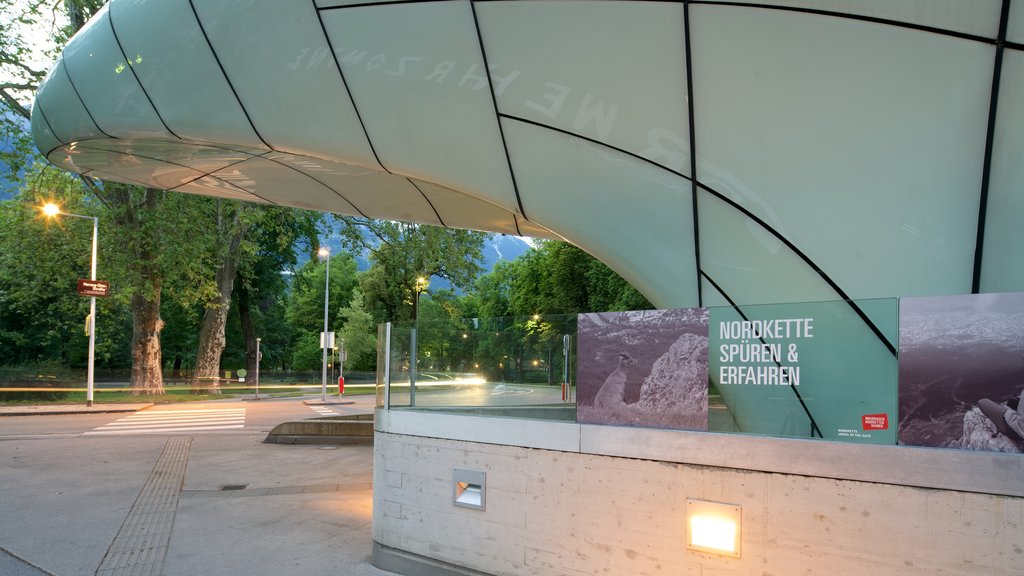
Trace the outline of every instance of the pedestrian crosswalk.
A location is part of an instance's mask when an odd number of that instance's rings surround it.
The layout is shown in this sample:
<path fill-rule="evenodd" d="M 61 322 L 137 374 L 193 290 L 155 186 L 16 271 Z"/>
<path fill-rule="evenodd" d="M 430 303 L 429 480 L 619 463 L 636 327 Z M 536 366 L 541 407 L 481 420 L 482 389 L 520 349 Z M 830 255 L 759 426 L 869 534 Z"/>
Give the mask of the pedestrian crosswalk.
<path fill-rule="evenodd" d="M 337 413 L 331 409 L 324 406 L 315 405 L 311 405 L 310 408 L 316 412 L 323 416 L 330 416 L 337 415 Z"/>
<path fill-rule="evenodd" d="M 84 435 L 170 434 L 237 429 L 244 428 L 246 409 L 242 408 L 206 409 L 163 409 L 138 412 L 92 430 Z"/>

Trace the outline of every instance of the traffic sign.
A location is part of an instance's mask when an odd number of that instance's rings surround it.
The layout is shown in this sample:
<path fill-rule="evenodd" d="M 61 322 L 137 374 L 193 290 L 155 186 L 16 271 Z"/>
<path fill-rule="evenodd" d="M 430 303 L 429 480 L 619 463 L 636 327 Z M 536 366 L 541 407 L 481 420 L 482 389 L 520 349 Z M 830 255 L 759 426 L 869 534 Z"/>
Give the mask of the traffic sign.
<path fill-rule="evenodd" d="M 109 281 L 78 279 L 77 284 L 77 294 L 84 296 L 88 296 L 105 297 L 109 295 Z"/>

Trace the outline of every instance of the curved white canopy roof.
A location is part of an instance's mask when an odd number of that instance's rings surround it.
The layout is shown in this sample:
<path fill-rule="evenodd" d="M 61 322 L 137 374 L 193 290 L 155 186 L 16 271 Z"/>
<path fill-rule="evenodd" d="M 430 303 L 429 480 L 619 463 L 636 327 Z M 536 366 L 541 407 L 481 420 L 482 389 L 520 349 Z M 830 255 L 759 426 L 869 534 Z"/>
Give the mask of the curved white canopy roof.
<path fill-rule="evenodd" d="M 355 2 L 339 0 L 253 2 L 249 0 L 113 0 L 71 41 L 36 97 L 32 124 L 37 145 L 52 163 L 90 176 L 187 192 L 349 214 L 569 240 L 602 259 L 662 307 L 1024 290 L 1024 5 L 1003 12 L 1000 0 L 907 0 L 714 2 L 524 1 Z"/>

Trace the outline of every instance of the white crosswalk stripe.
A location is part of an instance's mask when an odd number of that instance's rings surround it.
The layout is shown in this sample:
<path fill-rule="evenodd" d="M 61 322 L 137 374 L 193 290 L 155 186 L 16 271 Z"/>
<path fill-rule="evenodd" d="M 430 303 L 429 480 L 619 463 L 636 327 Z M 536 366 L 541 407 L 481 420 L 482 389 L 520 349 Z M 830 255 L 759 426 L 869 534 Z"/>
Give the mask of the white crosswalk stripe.
<path fill-rule="evenodd" d="M 239 429 L 245 427 L 245 407 L 225 409 L 183 409 L 155 410 L 139 412 L 99 427 L 84 435 L 119 435 L 208 431 Z"/>
<path fill-rule="evenodd" d="M 332 410 L 328 408 L 320 406 L 311 406 L 309 407 L 321 415 L 328 416 L 334 415 L 337 413 Z"/>

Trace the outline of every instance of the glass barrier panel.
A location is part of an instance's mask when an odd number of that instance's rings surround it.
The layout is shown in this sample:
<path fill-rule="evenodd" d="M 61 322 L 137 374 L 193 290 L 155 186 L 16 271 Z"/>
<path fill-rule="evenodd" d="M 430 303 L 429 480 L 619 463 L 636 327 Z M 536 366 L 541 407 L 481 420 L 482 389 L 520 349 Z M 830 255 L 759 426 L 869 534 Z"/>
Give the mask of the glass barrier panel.
<path fill-rule="evenodd" d="M 886 335 L 897 333 L 898 311 L 896 298 L 865 301 L 835 301 L 711 308 L 710 316 L 709 349 L 710 430 L 794 437 L 820 438 L 858 443 L 895 444 L 897 411 L 897 349 Z"/>
<path fill-rule="evenodd" d="M 533 317 L 423 320 L 413 325 L 394 324 L 392 328 L 391 406 L 496 416 L 538 418 L 575 421 L 574 392 L 575 356 L 572 348 L 576 331 L 576 315 L 538 315 Z"/>

